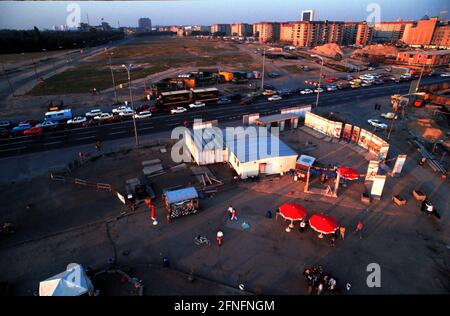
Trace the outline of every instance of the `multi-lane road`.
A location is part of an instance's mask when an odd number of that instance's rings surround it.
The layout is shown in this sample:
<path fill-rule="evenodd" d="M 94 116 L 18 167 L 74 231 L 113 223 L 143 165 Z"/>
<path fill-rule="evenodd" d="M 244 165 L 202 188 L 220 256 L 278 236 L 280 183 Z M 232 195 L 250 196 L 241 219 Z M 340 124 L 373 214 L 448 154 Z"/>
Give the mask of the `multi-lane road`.
<path fill-rule="evenodd" d="M 151 117 L 137 121 L 138 134 L 143 135 L 170 130 L 180 125 L 185 121 L 191 122 L 195 119 L 211 120 L 216 119 L 221 123 L 240 120 L 244 114 L 257 113 L 267 115 L 277 113 L 280 108 L 304 104 L 315 104 L 315 94 L 303 96 L 299 95 L 278 101 L 269 102 L 265 99 L 261 99 L 250 105 L 242 105 L 238 103 L 234 103 L 219 105 L 213 105 L 179 114 L 158 113 Z M 99 140 L 104 141 L 134 136 L 132 120 L 121 122 L 96 126 L 70 129 L 61 131 L 49 132 L 39 135 L 10 138 L 0 140 L 0 157 L 11 156 L 72 146 L 93 143 Z M 383 85 L 354 89 L 348 89 L 321 93 L 319 107 L 335 106 L 341 103 L 346 104 L 353 101 L 358 102 L 368 99 L 383 96 L 388 96 L 396 93 L 405 94 L 409 92 L 410 83 L 387 83 Z M 426 78 L 422 80 L 422 84 L 448 81 L 448 79 L 440 78 Z"/>

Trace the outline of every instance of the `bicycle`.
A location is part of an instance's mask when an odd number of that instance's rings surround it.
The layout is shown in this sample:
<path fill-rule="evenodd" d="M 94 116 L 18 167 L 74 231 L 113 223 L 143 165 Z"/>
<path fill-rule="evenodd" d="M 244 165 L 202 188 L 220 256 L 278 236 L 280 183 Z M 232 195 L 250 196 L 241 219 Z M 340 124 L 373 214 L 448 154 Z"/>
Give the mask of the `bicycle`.
<path fill-rule="evenodd" d="M 207 237 L 199 235 L 195 237 L 194 238 L 194 243 L 199 246 L 203 245 L 207 245 L 209 247 L 211 246 L 211 242 L 210 241 Z"/>

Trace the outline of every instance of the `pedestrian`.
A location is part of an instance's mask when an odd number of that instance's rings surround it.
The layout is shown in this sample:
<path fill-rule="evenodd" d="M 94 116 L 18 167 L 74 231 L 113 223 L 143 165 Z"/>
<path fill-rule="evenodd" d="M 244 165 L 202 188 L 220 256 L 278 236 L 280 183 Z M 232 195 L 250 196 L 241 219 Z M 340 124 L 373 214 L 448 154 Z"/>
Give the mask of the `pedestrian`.
<path fill-rule="evenodd" d="M 423 166 L 426 161 L 426 158 L 424 157 L 422 157 L 419 162 L 418 164 L 421 166 Z"/>
<path fill-rule="evenodd" d="M 95 146 L 98 152 L 99 150 L 100 152 L 101 146 L 101 142 L 99 141 L 97 141 L 95 145 Z"/>
<path fill-rule="evenodd" d="M 339 229 L 340 235 L 342 240 L 346 239 L 345 238 L 345 234 L 346 228 L 343 226 L 342 225 Z"/>
<path fill-rule="evenodd" d="M 233 208 L 230 204 L 229 207 L 227 209 L 228 216 L 231 221 L 232 214 L 233 212 Z"/>
<path fill-rule="evenodd" d="M 330 239 L 330 246 L 333 247 L 335 246 L 335 241 L 336 237 L 335 239 L 335 234 L 331 234 Z"/>
<path fill-rule="evenodd" d="M 306 225 L 305 221 L 303 219 L 300 223 L 300 232 L 304 233 L 303 232 L 305 231 Z"/>
<path fill-rule="evenodd" d="M 360 221 L 359 221 L 355 230 L 354 233 L 358 233 L 360 241 L 362 239 L 362 235 L 363 223 Z"/>
<path fill-rule="evenodd" d="M 237 214 L 237 212 L 235 208 L 232 208 L 231 216 L 230 219 L 231 221 L 235 220 L 238 221 Z"/>
<path fill-rule="evenodd" d="M 216 240 L 219 247 L 221 247 L 221 246 L 223 242 L 223 232 L 220 230 L 218 230 L 216 236 Z"/>

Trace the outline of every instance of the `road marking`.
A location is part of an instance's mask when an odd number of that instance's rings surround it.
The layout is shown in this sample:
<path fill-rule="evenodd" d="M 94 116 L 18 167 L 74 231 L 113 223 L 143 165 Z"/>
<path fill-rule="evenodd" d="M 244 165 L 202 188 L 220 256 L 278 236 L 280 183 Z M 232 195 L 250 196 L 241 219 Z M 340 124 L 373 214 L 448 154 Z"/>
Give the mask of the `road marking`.
<path fill-rule="evenodd" d="M 62 143 L 62 141 L 55 141 L 57 142 L 44 143 L 44 147 L 45 146 L 56 144 Z"/>
<path fill-rule="evenodd" d="M 153 129 L 155 128 L 153 126 L 149 126 L 151 127 L 139 128 L 138 131 Z"/>
<path fill-rule="evenodd" d="M 76 138 L 76 140 L 80 140 L 87 139 L 95 138 L 98 136 L 95 135 L 93 136 L 89 136 L 80 138 Z"/>
<path fill-rule="evenodd" d="M 11 151 L 22 150 L 20 149 L 25 149 L 28 147 L 19 147 L 17 148 L 13 148 L 0 150 L 0 152 Z"/>
<path fill-rule="evenodd" d="M 10 143 L 4 144 L 0 144 L 0 146 L 10 146 L 15 144 L 28 143 L 32 141 L 30 140 L 25 140 L 23 141 L 15 141 Z"/>
<path fill-rule="evenodd" d="M 109 133 L 109 135 L 113 135 L 127 133 L 127 131 L 120 131 L 118 132 L 113 132 Z"/>
<path fill-rule="evenodd" d="M 58 138 L 68 137 L 68 135 L 58 135 L 60 136 L 56 135 L 53 135 L 49 137 L 49 139 Z"/>

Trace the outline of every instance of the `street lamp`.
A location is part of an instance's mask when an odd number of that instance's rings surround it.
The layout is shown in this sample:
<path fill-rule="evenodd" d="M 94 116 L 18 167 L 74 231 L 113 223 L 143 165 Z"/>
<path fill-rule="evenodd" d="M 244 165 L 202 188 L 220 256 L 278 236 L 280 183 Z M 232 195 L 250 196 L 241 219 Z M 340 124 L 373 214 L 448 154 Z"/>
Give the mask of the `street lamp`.
<path fill-rule="evenodd" d="M 135 142 L 136 146 L 139 146 L 139 142 L 138 138 L 137 129 L 136 123 L 135 114 L 134 104 L 132 96 L 131 86 L 130 71 L 132 67 L 132 65 L 131 63 L 128 67 L 124 64 L 121 66 L 126 69 L 128 76 L 129 90 L 130 98 L 133 114 L 132 116 L 133 120 L 134 130 L 135 138 Z"/>
<path fill-rule="evenodd" d="M 262 69 L 261 86 L 261 90 L 264 91 L 264 84 L 265 68 L 265 61 L 266 49 L 264 46 L 263 51 L 263 65 Z"/>
<path fill-rule="evenodd" d="M 313 57 L 320 58 L 321 62 L 321 66 L 320 70 L 319 81 L 316 100 L 316 106 L 315 104 L 316 109 L 318 107 L 319 99 L 321 84 L 322 74 L 324 61 L 322 57 L 320 55 L 312 54 L 311 57 Z"/>

